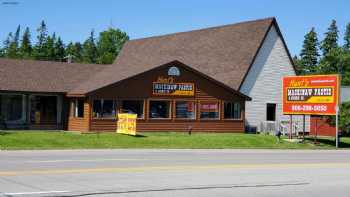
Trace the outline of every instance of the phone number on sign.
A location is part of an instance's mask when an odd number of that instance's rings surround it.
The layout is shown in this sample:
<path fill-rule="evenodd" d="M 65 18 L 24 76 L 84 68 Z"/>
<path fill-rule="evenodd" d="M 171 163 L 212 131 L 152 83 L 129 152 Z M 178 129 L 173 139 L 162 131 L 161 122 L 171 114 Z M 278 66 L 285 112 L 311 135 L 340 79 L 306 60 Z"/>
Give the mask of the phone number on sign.
<path fill-rule="evenodd" d="M 292 106 L 292 111 L 317 111 L 322 112 L 327 111 L 327 106 L 323 105 L 292 105 L 291 108 Z"/>

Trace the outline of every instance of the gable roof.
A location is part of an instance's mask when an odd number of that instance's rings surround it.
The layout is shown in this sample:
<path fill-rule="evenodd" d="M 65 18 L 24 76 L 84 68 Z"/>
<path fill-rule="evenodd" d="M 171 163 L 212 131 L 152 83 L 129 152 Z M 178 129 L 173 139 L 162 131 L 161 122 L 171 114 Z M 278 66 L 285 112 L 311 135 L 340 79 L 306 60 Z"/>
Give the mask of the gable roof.
<path fill-rule="evenodd" d="M 80 84 L 68 93 L 74 95 L 83 95 L 98 89 L 146 71 L 171 61 L 176 60 L 180 61 L 187 65 L 220 82 L 233 89 L 238 90 L 253 62 L 266 36 L 272 25 L 278 25 L 273 17 L 259 20 L 245 22 L 234 24 L 191 31 L 128 41 L 126 43 L 112 66 L 105 69 L 98 73 L 88 80 Z"/>
<path fill-rule="evenodd" d="M 86 79 L 91 77 L 102 70 L 110 66 L 93 64 L 83 64 L 71 63 L 55 62 L 45 61 L 23 60 L 0 58 L 0 90 L 11 91 L 19 91 L 42 92 L 61 92 L 63 93 L 68 92 Z"/>

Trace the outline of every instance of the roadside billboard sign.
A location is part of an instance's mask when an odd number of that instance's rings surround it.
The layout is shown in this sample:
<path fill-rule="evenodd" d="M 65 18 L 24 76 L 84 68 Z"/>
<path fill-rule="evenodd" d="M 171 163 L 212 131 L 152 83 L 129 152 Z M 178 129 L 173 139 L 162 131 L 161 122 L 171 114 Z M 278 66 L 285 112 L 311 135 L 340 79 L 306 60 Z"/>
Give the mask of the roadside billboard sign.
<path fill-rule="evenodd" d="M 336 107 L 338 106 L 339 98 L 339 75 L 309 75 L 307 76 L 288 76 L 283 78 L 283 114 L 291 114 L 289 115 L 297 114 L 320 115 L 336 115 Z"/>

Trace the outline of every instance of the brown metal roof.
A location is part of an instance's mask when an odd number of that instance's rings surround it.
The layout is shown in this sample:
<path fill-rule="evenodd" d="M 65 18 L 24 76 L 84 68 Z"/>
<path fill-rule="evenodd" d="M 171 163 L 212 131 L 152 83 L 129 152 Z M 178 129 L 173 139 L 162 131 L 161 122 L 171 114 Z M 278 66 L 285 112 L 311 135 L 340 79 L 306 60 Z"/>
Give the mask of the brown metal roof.
<path fill-rule="evenodd" d="M 275 22 L 275 18 L 269 18 L 258 20 L 245 22 L 229 25 L 178 33 L 168 35 L 132 40 L 127 42 L 112 66 L 105 69 L 72 90 L 68 94 L 85 94 L 125 79 L 172 61 L 177 60 L 209 76 L 233 89 L 238 90 L 240 85 L 254 60 L 257 53 L 269 29 Z"/>
<path fill-rule="evenodd" d="M 23 60 L 19 60 L 0 58 L 0 90 L 13 91 L 47 92 L 69 92 L 74 87 L 91 77 L 101 70 L 110 66 L 103 65 L 89 64 L 66 63 L 58 62 Z"/>

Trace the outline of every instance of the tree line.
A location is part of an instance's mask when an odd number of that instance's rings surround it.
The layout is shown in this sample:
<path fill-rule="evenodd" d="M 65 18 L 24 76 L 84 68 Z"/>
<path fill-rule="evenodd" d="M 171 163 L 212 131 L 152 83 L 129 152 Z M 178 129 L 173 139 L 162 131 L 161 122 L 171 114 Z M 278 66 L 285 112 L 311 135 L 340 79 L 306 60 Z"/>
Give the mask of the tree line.
<path fill-rule="evenodd" d="M 350 21 L 346 26 L 343 39 L 344 40 L 343 45 L 339 45 L 339 31 L 335 20 L 332 21 L 326 32 L 324 33 L 325 37 L 322 41 L 319 41 L 317 32 L 313 26 L 311 29 L 304 37 L 303 45 L 299 56 L 294 56 L 293 59 L 297 69 L 297 74 L 301 75 L 318 74 L 340 74 L 342 77 L 342 85 L 350 85 Z"/>
<path fill-rule="evenodd" d="M 346 26 L 343 39 L 343 46 L 339 45 L 339 31 L 335 20 L 333 20 L 325 33 L 325 38 L 319 42 L 317 33 L 314 27 L 305 35 L 303 45 L 299 56 L 294 56 L 294 62 L 297 68 L 297 74 L 301 75 L 318 74 L 340 74 L 341 76 L 342 85 L 350 86 L 350 21 Z M 346 102 L 341 104 L 339 116 L 339 127 L 343 134 L 350 135 L 350 102 Z M 325 116 L 326 120 L 333 125 L 335 125 L 335 116 Z"/>
<path fill-rule="evenodd" d="M 14 33 L 10 32 L 3 43 L 3 47 L 0 48 L 0 57 L 19 59 L 47 60 L 50 61 L 67 61 L 66 58 L 72 58 L 73 62 L 84 63 L 109 64 L 113 63 L 113 62 L 120 51 L 123 45 L 130 38 L 127 34 L 119 29 L 111 28 L 101 32 L 97 38 L 95 37 L 94 30 L 91 31 L 90 35 L 83 43 L 70 41 L 67 45 L 62 41 L 61 37 L 54 33 L 50 35 L 47 28 L 45 21 L 42 21 L 36 30 L 37 34 L 35 43 L 33 44 L 30 30 L 27 26 L 21 35 L 21 26 L 19 25 Z"/>

